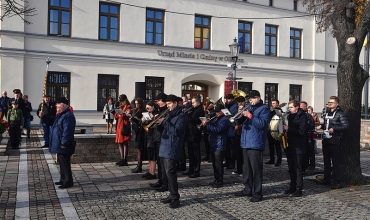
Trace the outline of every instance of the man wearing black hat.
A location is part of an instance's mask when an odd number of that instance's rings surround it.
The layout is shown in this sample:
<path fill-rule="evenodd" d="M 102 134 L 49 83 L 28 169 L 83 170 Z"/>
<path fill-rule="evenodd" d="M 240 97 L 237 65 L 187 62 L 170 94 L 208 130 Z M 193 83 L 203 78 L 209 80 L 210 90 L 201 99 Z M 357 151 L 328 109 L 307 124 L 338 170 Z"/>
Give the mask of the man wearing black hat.
<path fill-rule="evenodd" d="M 160 125 L 158 126 L 154 126 L 153 130 L 151 143 L 148 144 L 148 148 L 154 148 L 156 151 L 157 159 L 158 177 L 158 181 L 155 183 L 150 183 L 150 187 L 158 188 L 157 191 L 162 192 L 167 191 L 168 189 L 168 184 L 166 176 L 162 176 L 164 172 L 163 173 L 161 163 L 161 159 L 159 156 L 159 151 L 162 133 L 163 131 L 163 127 L 164 126 Z M 167 109 L 166 101 L 167 95 L 164 93 L 160 93 L 155 97 L 155 101 L 158 107 L 154 112 L 154 118 L 157 118 L 158 116 L 163 114 Z M 149 180 L 151 179 L 155 179 L 157 177 L 154 175 L 148 174 L 148 175 L 144 177 Z"/>
<path fill-rule="evenodd" d="M 23 112 L 19 109 L 18 108 L 18 103 L 16 100 L 12 100 L 12 107 L 9 111 L 7 116 L 7 120 L 9 124 L 9 133 L 11 145 L 12 149 L 18 149 L 19 147 L 19 138 L 21 134 L 21 130 L 23 129 L 24 121 Z"/>
<path fill-rule="evenodd" d="M 48 114 L 46 115 L 43 111 L 39 111 L 39 117 L 46 123 L 50 126 L 52 125 L 51 129 L 50 138 L 50 153 L 57 153 L 58 162 L 60 167 L 60 180 L 54 184 L 59 186 L 60 189 L 68 188 L 73 186 L 73 179 L 72 175 L 70 159 L 75 150 L 74 133 L 76 122 L 75 117 L 69 108 L 68 103 L 68 98 L 62 97 L 57 99 L 56 103 L 56 115 L 52 116 Z"/>
<path fill-rule="evenodd" d="M 162 203 L 169 203 L 171 208 L 177 208 L 180 204 L 179 200 L 180 196 L 178 192 L 177 173 L 177 162 L 180 160 L 182 152 L 182 148 L 184 141 L 187 122 L 187 118 L 181 107 L 177 104 L 179 100 L 177 96 L 173 95 L 168 95 L 166 99 L 166 103 L 169 110 L 168 116 L 165 117 L 158 120 L 157 123 L 162 125 L 164 129 L 161 138 L 161 142 L 159 152 L 159 156 L 161 160 L 163 167 L 163 172 L 162 176 L 166 175 L 168 182 L 168 188 L 171 194 L 166 198 L 161 200 Z"/>
<path fill-rule="evenodd" d="M 216 117 L 207 122 L 206 120 L 202 121 L 202 125 L 206 131 L 210 132 L 210 145 L 211 151 L 210 155 L 213 167 L 214 173 L 214 181 L 209 184 L 214 188 L 218 188 L 223 186 L 223 176 L 224 174 L 223 161 L 227 143 L 227 139 L 228 131 L 230 128 L 230 123 L 229 119 L 225 116 L 221 110 L 225 107 L 219 103 L 214 110 Z"/>
<path fill-rule="evenodd" d="M 258 202 L 262 200 L 262 175 L 263 167 L 262 154 L 265 147 L 265 143 L 267 136 L 268 126 L 270 119 L 270 112 L 268 107 L 264 104 L 260 97 L 260 93 L 256 90 L 252 90 L 248 96 L 249 98 L 250 107 L 242 112 L 243 117 L 236 122 L 242 124 L 241 146 L 243 149 L 243 178 L 244 188 L 242 191 L 235 193 L 235 196 L 248 196 L 253 197 L 249 200 L 252 202 Z"/>
<path fill-rule="evenodd" d="M 227 150 L 226 148 L 225 158 L 225 162 L 224 167 L 225 165 L 226 169 L 234 169 L 235 167 L 235 158 L 236 160 L 235 151 L 236 151 L 234 143 L 235 131 L 234 127 L 231 126 L 229 129 L 228 133 Z M 234 100 L 234 96 L 231 94 L 227 94 L 225 97 L 225 106 L 229 111 L 232 115 L 236 114 L 238 109 L 238 105 L 236 104 Z"/>
<path fill-rule="evenodd" d="M 43 115 L 48 115 L 51 117 L 55 116 L 56 114 L 56 108 L 55 103 L 51 101 L 51 96 L 49 95 L 44 95 L 43 103 L 39 103 L 41 104 L 39 106 L 37 112 L 38 117 L 40 114 L 38 113 L 43 112 Z M 42 118 L 40 118 L 40 121 L 42 125 L 44 134 L 43 136 L 44 138 L 44 143 L 45 141 L 43 148 L 47 148 L 49 147 L 49 143 L 50 129 L 51 129 L 50 125 L 44 122 Z"/>

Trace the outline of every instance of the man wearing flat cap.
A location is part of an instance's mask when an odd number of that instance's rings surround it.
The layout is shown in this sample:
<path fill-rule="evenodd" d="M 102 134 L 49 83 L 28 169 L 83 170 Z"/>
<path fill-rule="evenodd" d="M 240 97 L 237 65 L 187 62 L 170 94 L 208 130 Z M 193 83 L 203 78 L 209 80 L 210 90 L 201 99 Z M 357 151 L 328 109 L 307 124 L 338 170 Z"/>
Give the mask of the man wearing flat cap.
<path fill-rule="evenodd" d="M 169 203 L 170 208 L 177 208 L 180 204 L 179 200 L 180 196 L 178 192 L 177 171 L 177 163 L 181 158 L 183 143 L 184 145 L 185 132 L 187 124 L 187 118 L 181 107 L 178 106 L 179 100 L 177 96 L 173 95 L 167 95 L 166 102 L 169 112 L 167 116 L 158 120 L 157 123 L 162 125 L 163 127 L 159 152 L 159 157 L 161 158 L 162 170 L 162 179 L 165 175 L 167 177 L 168 187 L 170 194 L 167 198 L 161 199 L 161 203 Z"/>
<path fill-rule="evenodd" d="M 221 110 L 225 107 L 221 104 L 217 104 L 214 110 L 216 116 L 207 122 L 206 120 L 201 121 L 205 131 L 209 132 L 210 138 L 209 145 L 210 143 L 210 151 L 211 151 L 210 155 L 214 172 L 214 181 L 209 183 L 213 188 L 218 188 L 223 186 L 223 178 L 224 172 L 223 161 L 227 145 L 227 140 L 228 132 L 230 127 L 230 123 L 229 119 L 225 116 Z"/>
<path fill-rule="evenodd" d="M 70 159 L 75 150 L 74 133 L 76 122 L 75 117 L 70 110 L 68 105 L 69 103 L 68 98 L 62 97 L 57 99 L 56 104 L 56 115 L 52 116 L 41 111 L 39 113 L 39 117 L 46 123 L 50 126 L 52 125 L 51 129 L 50 136 L 49 148 L 51 153 L 56 153 L 58 161 L 60 168 L 60 180 L 54 184 L 59 186 L 60 189 L 68 188 L 73 186 L 73 179 L 72 175 Z"/>
<path fill-rule="evenodd" d="M 264 105 L 261 99 L 259 91 L 253 90 L 248 94 L 250 106 L 242 112 L 242 118 L 236 121 L 242 125 L 241 145 L 243 152 L 243 178 L 244 188 L 242 191 L 235 193 L 235 196 L 241 197 L 242 196 L 246 196 L 253 197 L 249 200 L 252 202 L 258 202 L 262 200 L 262 175 L 263 167 L 262 154 L 265 147 L 265 142 L 267 137 L 268 127 L 270 120 L 270 112 L 268 107 Z"/>
<path fill-rule="evenodd" d="M 9 133 L 11 145 L 12 149 L 18 149 L 19 147 L 19 142 L 21 134 L 21 130 L 23 129 L 24 121 L 23 112 L 19 109 L 18 108 L 18 103 L 16 100 L 12 100 L 12 107 L 9 111 L 7 116 L 7 120 L 9 124 Z"/>
<path fill-rule="evenodd" d="M 41 102 L 40 104 L 37 111 L 37 115 L 39 115 L 40 112 L 43 112 L 43 115 L 48 115 L 52 117 L 56 115 L 56 107 L 54 102 L 52 101 L 51 100 L 51 96 L 47 94 L 48 95 L 44 95 L 43 100 L 42 104 Z M 50 147 L 49 146 L 49 142 L 50 130 L 51 129 L 49 124 L 45 123 L 41 117 L 40 120 L 40 121 L 42 125 L 44 134 L 43 133 L 44 141 L 44 146 L 41 147 L 46 148 Z"/>

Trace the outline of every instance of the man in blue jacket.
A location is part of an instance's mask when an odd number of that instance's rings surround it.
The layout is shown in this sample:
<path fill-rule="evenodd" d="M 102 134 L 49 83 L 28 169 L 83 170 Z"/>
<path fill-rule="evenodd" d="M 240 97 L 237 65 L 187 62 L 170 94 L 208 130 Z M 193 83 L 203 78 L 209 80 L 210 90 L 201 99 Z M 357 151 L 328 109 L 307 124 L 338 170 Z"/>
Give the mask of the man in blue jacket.
<path fill-rule="evenodd" d="M 247 196 L 251 197 L 250 202 L 258 202 L 262 200 L 262 175 L 263 167 L 262 154 L 265 147 L 266 137 L 267 139 L 268 126 L 270 119 L 270 112 L 268 107 L 264 105 L 260 97 L 260 93 L 256 90 L 252 90 L 248 96 L 249 98 L 250 108 L 249 108 L 242 112 L 243 117 L 236 123 L 240 124 L 243 120 L 242 127 L 241 146 L 243 149 L 243 182 L 245 187 L 242 191 L 235 193 L 235 196 L 241 197 L 242 196 Z"/>
<path fill-rule="evenodd" d="M 230 123 L 229 119 L 225 116 L 221 110 L 225 107 L 219 104 L 215 107 L 214 111 L 216 114 L 215 118 L 212 118 L 209 122 L 205 121 L 202 121 L 202 125 L 205 129 L 205 130 L 210 132 L 210 148 L 211 152 L 210 155 L 213 167 L 214 173 L 214 181 L 210 183 L 211 187 L 218 188 L 223 186 L 223 177 L 224 173 L 223 162 L 224 157 L 227 143 L 228 131 L 230 127 Z"/>
<path fill-rule="evenodd" d="M 169 110 L 169 114 L 164 118 L 158 120 L 157 123 L 162 124 L 164 129 L 162 133 L 159 151 L 159 156 L 161 159 L 161 164 L 163 164 L 162 171 L 167 178 L 168 183 L 168 187 L 170 194 L 167 198 L 161 199 L 161 203 L 169 203 L 171 208 L 177 208 L 180 204 L 179 200 L 180 196 L 178 192 L 177 173 L 177 163 L 180 159 L 182 155 L 182 149 L 184 142 L 186 126 L 187 126 L 187 116 L 183 113 L 182 108 L 178 106 L 178 103 L 180 98 L 174 95 L 168 95 L 166 99 L 166 103 Z"/>
<path fill-rule="evenodd" d="M 59 186 L 60 189 L 68 188 L 73 186 L 73 180 L 70 160 L 71 156 L 74 152 L 75 145 L 74 140 L 74 133 L 76 122 L 75 117 L 70 110 L 68 104 L 68 100 L 64 97 L 60 97 L 56 102 L 56 116 L 51 116 L 46 114 L 42 111 L 39 112 L 39 115 L 42 120 L 49 125 L 52 125 L 51 129 L 49 147 L 51 153 L 57 153 L 58 162 L 60 167 L 60 180 L 54 184 Z"/>

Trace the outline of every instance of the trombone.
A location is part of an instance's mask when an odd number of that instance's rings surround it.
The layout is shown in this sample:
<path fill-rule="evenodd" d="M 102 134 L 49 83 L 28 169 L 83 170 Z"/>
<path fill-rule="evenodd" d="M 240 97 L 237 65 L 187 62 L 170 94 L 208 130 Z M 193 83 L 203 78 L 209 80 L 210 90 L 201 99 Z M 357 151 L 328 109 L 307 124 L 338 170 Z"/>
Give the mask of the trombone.
<path fill-rule="evenodd" d="M 167 109 L 162 113 L 157 117 L 157 118 L 152 121 L 147 125 L 144 125 L 143 128 L 146 132 L 149 132 L 149 129 L 153 127 L 153 128 L 158 125 L 156 124 L 155 124 L 158 120 L 162 118 L 166 118 L 169 114 L 170 110 L 169 112 L 169 109 Z"/>

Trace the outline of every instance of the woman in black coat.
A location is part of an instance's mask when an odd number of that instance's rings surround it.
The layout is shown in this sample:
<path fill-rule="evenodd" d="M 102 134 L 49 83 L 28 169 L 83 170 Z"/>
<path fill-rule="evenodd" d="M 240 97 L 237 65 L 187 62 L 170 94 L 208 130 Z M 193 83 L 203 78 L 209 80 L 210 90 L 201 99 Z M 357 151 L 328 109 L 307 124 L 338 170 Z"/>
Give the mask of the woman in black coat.
<path fill-rule="evenodd" d="M 142 163 L 143 157 L 142 159 L 143 154 L 142 153 L 144 146 L 144 129 L 142 128 L 142 124 L 141 119 L 143 115 L 142 114 L 144 111 L 144 103 L 142 99 L 140 98 L 136 98 L 134 104 L 135 102 L 135 107 L 132 111 L 132 115 L 130 119 L 132 128 L 131 138 L 132 142 L 132 146 L 136 149 L 137 154 L 137 158 L 138 164 L 136 168 L 132 169 L 132 173 L 138 173 L 142 172 Z"/>
<path fill-rule="evenodd" d="M 307 118 L 306 114 L 303 110 L 299 108 L 299 102 L 295 100 L 289 101 L 289 109 L 290 113 L 288 116 L 288 125 L 283 126 L 288 135 L 288 147 L 285 151 L 287 159 L 290 177 L 290 185 L 289 189 L 285 190 L 283 194 L 291 194 L 292 197 L 301 197 L 302 195 L 303 182 L 302 161 L 302 157 L 306 152 L 306 132 Z"/>

